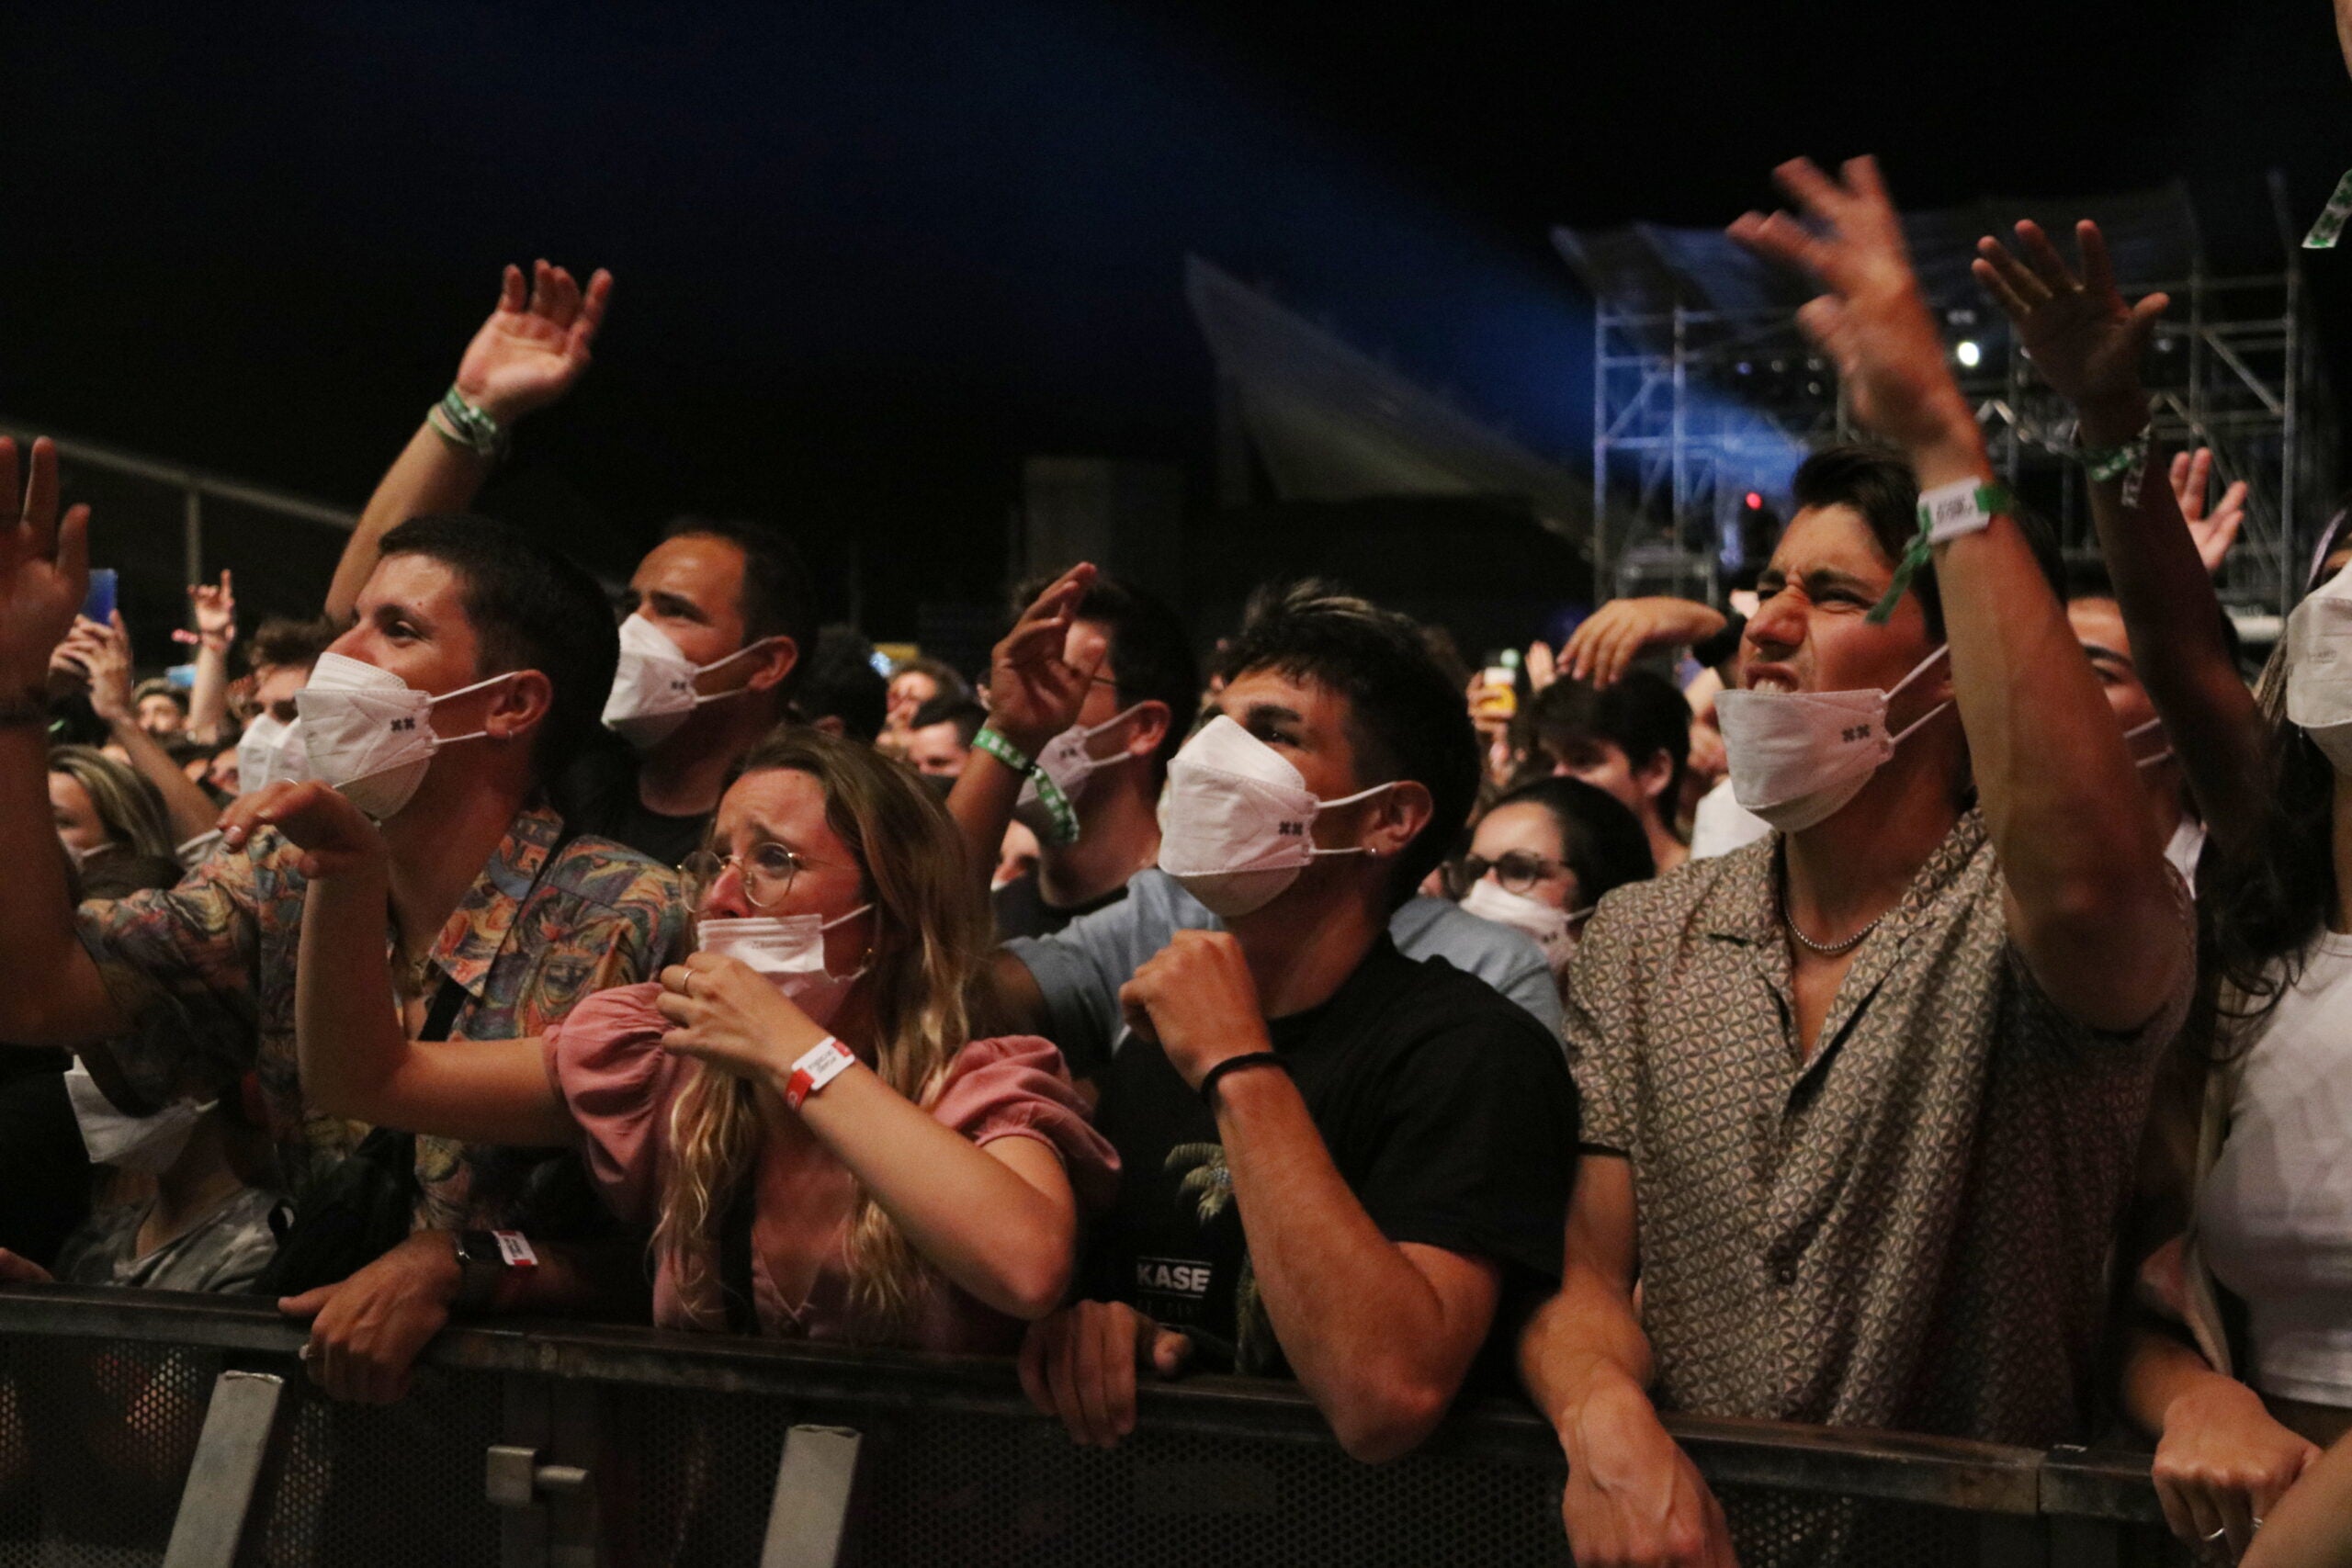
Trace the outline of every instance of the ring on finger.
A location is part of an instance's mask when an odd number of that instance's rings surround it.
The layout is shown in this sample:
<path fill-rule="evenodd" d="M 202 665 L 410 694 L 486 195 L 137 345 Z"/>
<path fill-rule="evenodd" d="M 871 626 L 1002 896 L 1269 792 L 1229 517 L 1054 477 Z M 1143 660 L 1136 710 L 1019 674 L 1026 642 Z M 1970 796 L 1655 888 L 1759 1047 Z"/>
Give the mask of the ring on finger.
<path fill-rule="evenodd" d="M 2223 1539 L 2227 1532 L 2227 1528 L 2225 1524 L 2200 1538 L 2207 1544 L 2217 1542 Z"/>

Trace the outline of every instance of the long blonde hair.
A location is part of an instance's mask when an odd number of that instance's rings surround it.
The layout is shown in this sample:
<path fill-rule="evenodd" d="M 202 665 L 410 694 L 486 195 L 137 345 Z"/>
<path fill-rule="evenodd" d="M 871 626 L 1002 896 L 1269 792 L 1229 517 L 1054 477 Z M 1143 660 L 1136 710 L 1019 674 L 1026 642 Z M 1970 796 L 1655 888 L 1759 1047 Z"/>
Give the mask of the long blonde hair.
<path fill-rule="evenodd" d="M 863 979 L 876 1026 L 874 1069 L 893 1089 L 920 1105 L 932 1102 L 956 1054 L 997 1010 L 988 979 L 990 931 L 988 911 L 960 833 L 940 802 L 907 769 L 862 745 L 803 728 L 776 730 L 747 757 L 737 777 L 775 770 L 797 770 L 814 778 L 825 793 L 827 823 L 863 869 L 876 934 Z M 675 1267 L 680 1294 L 695 1319 L 722 1325 L 714 1264 L 727 1210 L 755 1173 L 763 1132 L 750 1081 L 695 1061 L 670 1111 L 670 1159 L 662 1175 L 654 1250 Z M 884 1343 L 903 1333 L 925 1266 L 898 1225 L 859 1183 L 847 1245 L 854 1337 Z"/>
<path fill-rule="evenodd" d="M 164 802 L 155 784 L 96 749 L 79 745 L 62 745 L 51 748 L 47 764 L 49 772 L 72 777 L 87 795 L 111 842 L 137 855 L 168 859 L 175 854 L 175 843 Z"/>

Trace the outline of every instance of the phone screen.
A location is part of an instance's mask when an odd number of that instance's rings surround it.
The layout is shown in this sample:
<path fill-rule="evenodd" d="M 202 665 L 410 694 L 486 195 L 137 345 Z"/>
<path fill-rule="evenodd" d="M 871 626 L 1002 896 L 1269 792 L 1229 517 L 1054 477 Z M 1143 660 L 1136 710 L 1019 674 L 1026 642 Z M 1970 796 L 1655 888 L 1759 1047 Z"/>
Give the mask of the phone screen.
<path fill-rule="evenodd" d="M 89 575 L 89 586 L 81 613 L 85 616 L 101 625 L 108 625 L 117 605 L 118 573 L 115 569 L 91 569 Z"/>

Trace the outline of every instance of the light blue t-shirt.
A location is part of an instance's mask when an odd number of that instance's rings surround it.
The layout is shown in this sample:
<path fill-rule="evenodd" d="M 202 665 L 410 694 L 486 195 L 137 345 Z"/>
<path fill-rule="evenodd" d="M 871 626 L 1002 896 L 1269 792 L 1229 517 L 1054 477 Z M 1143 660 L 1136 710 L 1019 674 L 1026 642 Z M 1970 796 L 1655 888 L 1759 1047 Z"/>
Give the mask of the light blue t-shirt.
<path fill-rule="evenodd" d="M 1074 1073 L 1085 1076 L 1106 1061 L 1123 1024 L 1117 992 L 1143 964 L 1161 951 L 1179 930 L 1222 930 L 1222 921 L 1163 871 L 1148 867 L 1129 879 L 1126 897 L 1045 938 L 1015 938 L 1004 946 L 1028 967 L 1045 998 L 1048 1033 L 1063 1052 Z M 1484 981 L 1532 1015 L 1556 1037 L 1564 1019 L 1556 983 L 1538 946 L 1522 932 L 1466 913 L 1450 900 L 1423 896 L 1407 902 L 1392 918 L 1389 931 L 1399 951 L 1412 959 L 1441 958 Z"/>

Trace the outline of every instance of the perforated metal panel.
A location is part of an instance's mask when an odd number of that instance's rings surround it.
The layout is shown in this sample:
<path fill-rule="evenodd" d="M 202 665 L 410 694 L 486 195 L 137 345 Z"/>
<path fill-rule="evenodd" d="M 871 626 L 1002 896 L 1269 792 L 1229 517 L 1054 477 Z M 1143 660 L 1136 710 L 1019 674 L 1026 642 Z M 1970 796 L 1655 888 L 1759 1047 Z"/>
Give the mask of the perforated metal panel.
<path fill-rule="evenodd" d="M 501 1388 L 496 1376 L 424 1369 L 416 1373 L 409 1398 L 390 1408 L 336 1404 L 301 1391 L 281 1425 L 278 1444 L 257 1491 L 243 1562 L 250 1568 L 332 1568 L 497 1567 L 500 1558 L 499 1515 L 484 1497 L 486 1450 L 500 1439 Z"/>
<path fill-rule="evenodd" d="M 21 1340 L 0 1350 L 0 1568 L 151 1568 L 161 1562 L 220 1363 L 216 1352 L 157 1346 L 93 1342 L 62 1347 Z"/>

